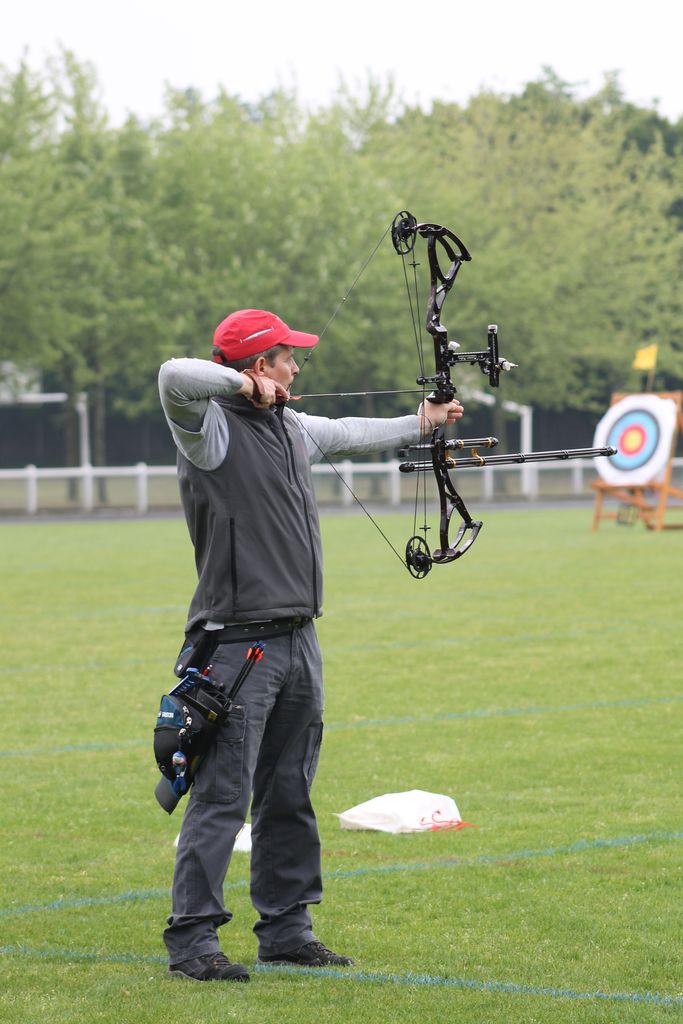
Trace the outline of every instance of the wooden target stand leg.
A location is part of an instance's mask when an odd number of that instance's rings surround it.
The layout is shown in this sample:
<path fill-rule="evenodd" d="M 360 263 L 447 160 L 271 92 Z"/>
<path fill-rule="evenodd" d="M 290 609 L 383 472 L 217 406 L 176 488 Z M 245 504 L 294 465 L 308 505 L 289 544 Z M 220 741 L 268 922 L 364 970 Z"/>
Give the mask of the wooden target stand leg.
<path fill-rule="evenodd" d="M 596 492 L 596 497 L 593 520 L 593 531 L 597 531 L 600 521 L 604 519 L 625 523 L 641 519 L 647 524 L 658 511 L 658 507 L 646 498 L 646 488 L 641 486 L 628 488 L 608 484 L 602 481 L 595 481 L 592 485 Z M 603 511 L 604 499 L 607 497 L 618 502 L 622 509 L 615 511 Z M 622 512 L 624 508 L 631 510 L 632 516 L 628 517 Z"/>
<path fill-rule="evenodd" d="M 678 432 L 683 432 L 683 391 L 654 393 L 656 397 L 673 400 L 677 408 L 676 425 L 673 435 L 669 457 L 662 480 L 645 485 L 629 487 L 609 484 L 603 481 L 594 481 L 592 486 L 596 493 L 592 528 L 594 532 L 598 530 L 601 520 L 605 519 L 624 523 L 642 520 L 647 528 L 655 531 L 683 528 L 683 522 L 665 522 L 665 518 L 669 497 L 683 502 L 683 490 L 671 485 L 672 463 L 676 448 Z M 621 509 L 616 511 L 604 511 L 604 498 L 611 498 L 620 504 Z M 612 405 L 627 396 L 623 394 L 614 394 L 611 401 Z M 624 510 L 630 511 L 630 518 L 624 514 Z"/>

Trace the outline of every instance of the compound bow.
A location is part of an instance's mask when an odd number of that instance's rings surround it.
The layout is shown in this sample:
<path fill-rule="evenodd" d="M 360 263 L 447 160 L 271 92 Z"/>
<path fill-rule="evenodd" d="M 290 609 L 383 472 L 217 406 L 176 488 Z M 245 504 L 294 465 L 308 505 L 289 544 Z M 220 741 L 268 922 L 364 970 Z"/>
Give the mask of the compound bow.
<path fill-rule="evenodd" d="M 495 437 L 446 440 L 444 426 L 434 428 L 429 442 L 412 444 L 398 452 L 400 458 L 408 459 L 412 451 L 422 453 L 418 461 L 403 461 L 398 468 L 405 473 L 434 473 L 440 500 L 439 546 L 431 552 L 426 537 L 428 528 L 426 521 L 419 534 L 415 528 L 405 547 L 405 565 L 415 578 L 424 578 L 435 564 L 447 564 L 459 558 L 472 546 L 482 527 L 482 521 L 473 519 L 450 477 L 450 472 L 459 466 L 479 466 L 608 456 L 617 453 L 614 448 L 589 448 L 492 456 L 479 456 L 478 447 L 493 448 L 499 443 Z M 403 258 L 405 274 L 405 258 L 413 255 L 418 237 L 426 239 L 430 278 L 430 287 L 425 327 L 433 341 L 435 364 L 434 375 L 421 374 L 416 381 L 423 389 L 434 388 L 427 398 L 433 403 L 447 403 L 453 400 L 456 390 L 451 375 L 451 367 L 459 363 L 475 364 L 487 376 L 490 386 L 499 387 L 501 371 L 509 371 L 516 365 L 499 355 L 497 325 L 488 325 L 486 350 L 461 353 L 459 343 L 448 340 L 448 332 L 441 319 L 443 305 L 463 263 L 472 259 L 464 244 L 449 228 L 433 223 L 419 223 L 408 211 L 400 211 L 393 220 L 391 234 L 394 249 Z M 454 540 L 449 540 L 450 524 L 454 512 L 458 512 L 461 522 Z M 451 450 L 471 448 L 471 458 L 456 460 L 449 454 Z M 412 267 L 417 267 L 413 256 Z"/>

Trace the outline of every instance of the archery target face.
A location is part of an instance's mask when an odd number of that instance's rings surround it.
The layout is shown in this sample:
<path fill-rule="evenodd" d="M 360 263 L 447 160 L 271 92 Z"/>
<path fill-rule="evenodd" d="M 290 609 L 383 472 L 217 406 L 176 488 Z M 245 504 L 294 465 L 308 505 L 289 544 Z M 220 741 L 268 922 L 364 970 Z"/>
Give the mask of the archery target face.
<path fill-rule="evenodd" d="M 594 437 L 594 447 L 601 447 L 611 445 L 617 449 L 617 454 L 607 459 L 596 460 L 596 467 L 604 482 L 613 485 L 639 486 L 654 482 L 662 476 L 671 453 L 671 447 L 676 421 L 676 406 L 673 401 L 649 394 L 628 396 L 613 405 L 598 423 Z"/>

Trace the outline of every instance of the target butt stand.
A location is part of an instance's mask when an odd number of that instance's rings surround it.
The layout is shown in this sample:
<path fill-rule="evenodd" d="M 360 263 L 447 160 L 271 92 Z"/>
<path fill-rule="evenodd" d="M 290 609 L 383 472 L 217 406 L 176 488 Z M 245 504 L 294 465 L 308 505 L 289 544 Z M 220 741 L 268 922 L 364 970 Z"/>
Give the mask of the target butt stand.
<path fill-rule="evenodd" d="M 616 458 L 597 467 L 602 478 L 591 484 L 596 493 L 592 530 L 597 531 L 602 520 L 611 520 L 623 525 L 631 525 L 641 520 L 648 530 L 683 529 L 683 521 L 666 521 L 667 511 L 683 511 L 683 489 L 672 484 L 673 461 L 679 435 L 683 430 L 683 391 L 669 392 L 613 395 L 610 408 L 596 428 L 595 443 L 611 443 L 619 450 Z M 620 504 L 617 510 L 605 511 L 604 499 L 612 499 Z"/>

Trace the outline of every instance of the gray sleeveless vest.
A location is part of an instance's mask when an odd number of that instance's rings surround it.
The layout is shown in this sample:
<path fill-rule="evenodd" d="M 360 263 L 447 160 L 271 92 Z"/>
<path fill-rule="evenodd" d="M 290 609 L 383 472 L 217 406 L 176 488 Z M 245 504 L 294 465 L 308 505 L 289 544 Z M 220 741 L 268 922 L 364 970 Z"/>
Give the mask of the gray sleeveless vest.
<path fill-rule="evenodd" d="M 307 450 L 294 415 L 286 408 L 259 410 L 242 396 L 216 399 L 228 420 L 230 437 L 228 453 L 222 464 L 213 471 L 199 469 L 178 453 L 178 475 L 182 505 L 195 552 L 198 584 L 190 605 L 186 629 L 205 620 L 229 623 L 284 618 L 296 615 L 315 617 L 322 613 L 322 554 L 318 516 Z"/>

